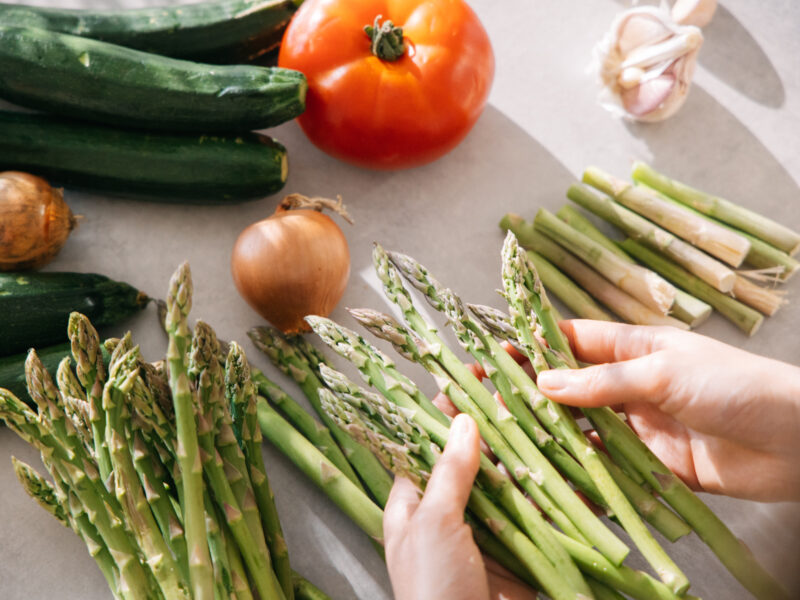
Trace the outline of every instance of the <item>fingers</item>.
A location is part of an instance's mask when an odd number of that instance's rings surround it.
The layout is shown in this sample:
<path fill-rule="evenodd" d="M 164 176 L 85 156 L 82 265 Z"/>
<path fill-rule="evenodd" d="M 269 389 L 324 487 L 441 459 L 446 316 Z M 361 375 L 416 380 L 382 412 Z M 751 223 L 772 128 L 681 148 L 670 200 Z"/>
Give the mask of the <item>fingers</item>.
<path fill-rule="evenodd" d="M 479 465 L 479 433 L 475 423 L 469 415 L 460 414 L 452 422 L 447 443 L 442 456 L 435 465 L 427 485 L 425 494 L 420 504 L 420 509 L 443 517 L 456 513 L 461 521 Z"/>
<path fill-rule="evenodd" d="M 622 361 L 640 357 L 651 353 L 658 349 L 658 344 L 664 328 L 629 325 L 620 323 L 588 320 L 560 321 L 559 325 L 568 338 L 571 346 L 578 360 L 595 364 Z"/>
<path fill-rule="evenodd" d="M 442 412 L 446 415 L 452 418 L 459 414 L 458 410 L 448 397 L 439 391 L 432 400 L 432 403 Z"/>
<path fill-rule="evenodd" d="M 541 392 L 554 401 L 572 406 L 589 407 L 607 406 L 625 403 L 642 402 L 659 405 L 669 396 L 670 390 L 672 363 L 664 358 L 664 354 L 658 352 L 641 358 L 577 369 L 554 369 L 540 373 L 537 383 Z"/>
<path fill-rule="evenodd" d="M 407 525 L 420 503 L 420 490 L 413 482 L 406 478 L 397 476 L 395 480 L 384 510 L 383 527 L 387 550 L 393 546 L 393 540 L 401 539 Z"/>

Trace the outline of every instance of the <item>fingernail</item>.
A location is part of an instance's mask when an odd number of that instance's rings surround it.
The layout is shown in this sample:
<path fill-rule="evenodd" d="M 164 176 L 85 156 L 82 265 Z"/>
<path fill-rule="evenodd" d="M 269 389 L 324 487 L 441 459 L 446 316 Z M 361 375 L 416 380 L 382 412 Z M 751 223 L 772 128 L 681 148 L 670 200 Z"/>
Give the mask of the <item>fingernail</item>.
<path fill-rule="evenodd" d="M 548 370 L 539 374 L 537 380 L 540 389 L 551 391 L 559 391 L 568 386 L 569 380 L 569 375 L 566 371 L 558 370 Z"/>

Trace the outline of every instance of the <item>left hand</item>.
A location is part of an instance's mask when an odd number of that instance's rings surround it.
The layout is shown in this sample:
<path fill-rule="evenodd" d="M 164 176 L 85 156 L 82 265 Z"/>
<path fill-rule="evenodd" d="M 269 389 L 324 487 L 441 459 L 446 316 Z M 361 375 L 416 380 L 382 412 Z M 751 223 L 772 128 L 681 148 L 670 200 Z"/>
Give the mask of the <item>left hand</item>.
<path fill-rule="evenodd" d="M 535 600 L 536 594 L 491 560 L 484 560 L 472 536 L 472 531 L 464 521 L 464 513 L 479 465 L 479 433 L 475 423 L 468 415 L 459 415 L 452 421 L 447 446 L 434 468 L 424 494 L 420 499 L 420 491 L 409 479 L 397 477 L 384 512 L 384 534 L 387 564 L 396 600 L 502 600 Z"/>

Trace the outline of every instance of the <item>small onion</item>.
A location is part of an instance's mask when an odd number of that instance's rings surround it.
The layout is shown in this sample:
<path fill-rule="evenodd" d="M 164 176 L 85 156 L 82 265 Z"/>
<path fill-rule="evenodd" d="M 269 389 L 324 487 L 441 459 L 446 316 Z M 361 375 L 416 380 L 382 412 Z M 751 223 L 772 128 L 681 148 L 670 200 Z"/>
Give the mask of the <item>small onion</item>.
<path fill-rule="evenodd" d="M 310 329 L 303 319 L 308 315 L 328 316 L 343 295 L 350 274 L 350 254 L 344 234 L 333 220 L 320 212 L 324 208 L 332 209 L 350 221 L 341 203 L 321 198 L 308 198 L 295 194 L 284 198 L 272 216 L 248 226 L 238 237 L 232 253 L 231 266 L 234 282 L 239 292 L 252 308 L 273 325 L 285 333 L 296 333 Z"/>
<path fill-rule="evenodd" d="M 25 173 L 8 171 L 0 174 L 0 271 L 11 271 L 38 268 L 49 262 L 61 249 L 77 222 L 70 209 L 63 199 L 63 190 L 53 189 L 44 179 Z"/>

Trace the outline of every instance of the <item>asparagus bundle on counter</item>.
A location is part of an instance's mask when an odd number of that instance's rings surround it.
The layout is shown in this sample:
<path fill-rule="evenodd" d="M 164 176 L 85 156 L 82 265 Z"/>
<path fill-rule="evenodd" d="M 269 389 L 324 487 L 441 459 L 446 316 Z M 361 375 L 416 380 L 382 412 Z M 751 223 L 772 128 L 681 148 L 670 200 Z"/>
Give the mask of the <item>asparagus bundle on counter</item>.
<path fill-rule="evenodd" d="M 568 198 L 621 230 L 630 239 L 614 243 L 572 206 L 563 206 L 555 216 L 542 209 L 531 223 L 514 214 L 506 214 L 499 223 L 502 230 L 514 232 L 528 252 L 547 287 L 581 318 L 606 319 L 609 315 L 586 298 L 587 294 L 627 322 L 648 325 L 666 324 L 683 328 L 699 326 L 715 308 L 750 336 L 762 325 L 764 315 L 772 317 L 785 301 L 782 292 L 755 284 L 786 282 L 800 267 L 800 263 L 791 256 L 800 243 L 800 235 L 763 216 L 670 179 L 641 162 L 633 164 L 633 183 L 615 177 L 593 166 L 583 173 L 583 184 L 573 184 L 567 191 Z M 674 295 L 663 285 L 674 285 Z"/>
<path fill-rule="evenodd" d="M 550 368 L 572 368 L 578 365 L 557 325 L 559 316 L 549 300 L 533 258 L 510 233 L 503 248 L 503 291 L 510 311 L 467 305 L 412 258 L 376 247 L 372 258 L 386 295 L 398 308 L 405 323 L 371 309 L 352 309 L 349 313 L 370 332 L 390 343 L 401 356 L 422 366 L 459 410 L 473 417 L 485 442 L 502 464 L 502 468 L 483 455 L 465 515 L 482 550 L 552 599 L 633 598 L 645 600 L 688 598 L 689 581 L 649 528 L 672 542 L 694 531 L 741 583 L 759 599 L 785 599 L 789 597 L 705 504 L 660 462 L 612 409 L 585 409 L 585 414 L 601 438 L 605 452 L 584 434 L 570 411 L 546 398 L 504 342 L 510 342 L 529 360 L 537 373 Z M 274 384 L 261 380 L 258 413 L 263 435 L 299 466 L 353 521 L 375 540 L 380 540 L 384 469 L 408 477 L 423 488 L 447 441 L 449 421 L 389 357 L 357 333 L 329 319 L 310 315 L 306 320 L 325 344 L 353 365 L 370 390 L 353 382 L 300 337 L 285 337 L 270 327 L 257 327 L 248 333 L 258 347 L 298 384 L 329 428 L 323 427 Z M 407 284 L 415 288 L 434 309 L 443 313 L 461 347 L 474 358 L 492 383 L 490 389 L 448 346 L 435 327 L 416 308 Z M 382 469 L 358 467 L 337 436 L 342 436 L 368 450 Z M 627 535 L 625 542 L 583 502 L 577 491 L 592 501 L 599 513 L 621 525 Z M 626 566 L 630 542 L 649 564 L 649 573 Z M 341 452 L 357 474 L 354 480 L 341 465 Z M 687 310 L 703 307 L 687 300 Z"/>
<path fill-rule="evenodd" d="M 322 599 L 327 597 L 292 570 L 263 460 L 257 408 L 258 392 L 243 350 L 233 341 L 224 354 L 212 328 L 199 320 L 192 334 L 186 322 L 192 301 L 192 281 L 187 263 L 173 274 L 166 304 L 165 326 L 170 338 L 165 360 L 153 364 L 145 362 L 130 335 L 101 342 L 89 319 L 76 312 L 70 316 L 68 330 L 71 352 L 61 360 L 54 380 L 33 349 L 28 355 L 25 371 L 28 392 L 36 407 L 32 409 L 7 390 L 0 389 L 0 416 L 13 431 L 40 451 L 49 479 L 14 458 L 14 469 L 27 492 L 54 517 L 81 536 L 106 579 L 114 597 L 127 600 L 250 599 L 258 596 L 261 600 Z"/>

